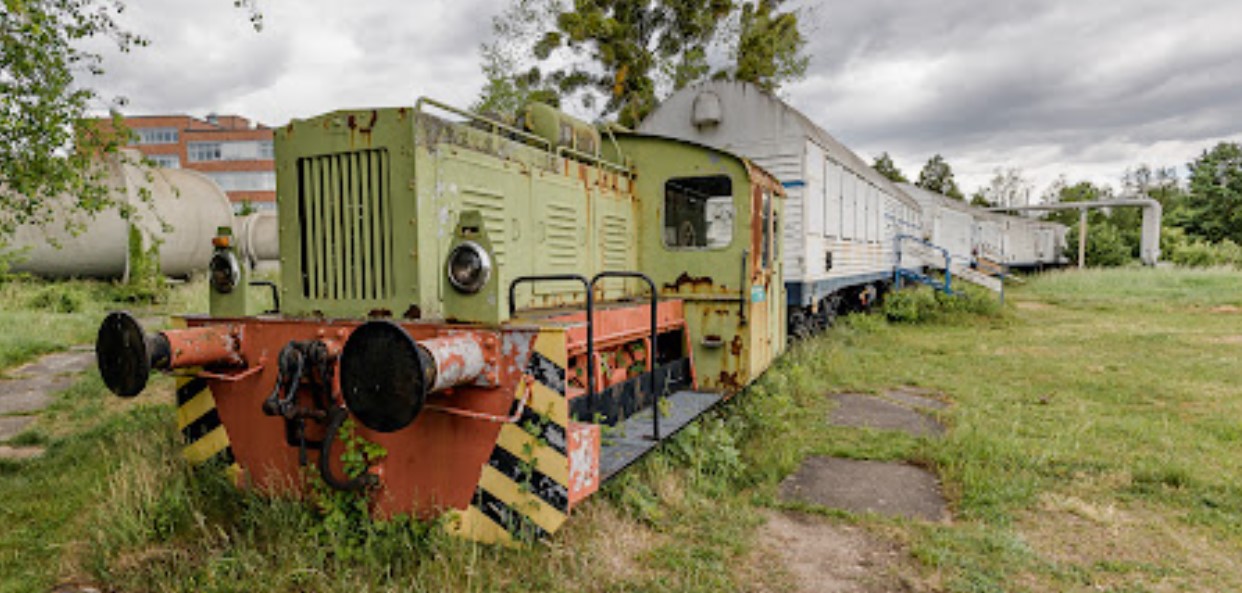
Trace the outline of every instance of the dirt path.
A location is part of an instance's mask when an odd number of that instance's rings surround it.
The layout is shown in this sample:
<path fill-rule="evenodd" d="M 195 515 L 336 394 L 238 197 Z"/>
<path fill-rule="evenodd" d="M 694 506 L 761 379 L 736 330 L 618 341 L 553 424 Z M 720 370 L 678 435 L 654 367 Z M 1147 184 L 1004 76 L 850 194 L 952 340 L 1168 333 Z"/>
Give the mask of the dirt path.
<path fill-rule="evenodd" d="M 797 593 L 884 593 L 925 591 L 934 589 L 919 579 L 917 568 L 901 546 L 858 527 L 838 523 L 822 517 L 792 512 L 769 511 L 760 534 L 760 544 L 764 553 L 778 556 Z"/>

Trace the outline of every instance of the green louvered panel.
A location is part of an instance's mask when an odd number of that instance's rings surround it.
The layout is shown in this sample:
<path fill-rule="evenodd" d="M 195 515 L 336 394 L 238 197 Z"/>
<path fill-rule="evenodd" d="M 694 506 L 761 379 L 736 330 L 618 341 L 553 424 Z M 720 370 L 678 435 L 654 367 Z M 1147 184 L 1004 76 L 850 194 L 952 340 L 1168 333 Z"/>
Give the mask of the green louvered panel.
<path fill-rule="evenodd" d="M 300 179 L 298 213 L 303 233 L 301 237 L 302 288 L 304 296 L 311 299 L 350 300 L 375 300 L 389 298 L 394 295 L 391 211 L 389 191 L 389 158 L 386 150 L 367 150 L 303 158 L 297 161 Z"/>

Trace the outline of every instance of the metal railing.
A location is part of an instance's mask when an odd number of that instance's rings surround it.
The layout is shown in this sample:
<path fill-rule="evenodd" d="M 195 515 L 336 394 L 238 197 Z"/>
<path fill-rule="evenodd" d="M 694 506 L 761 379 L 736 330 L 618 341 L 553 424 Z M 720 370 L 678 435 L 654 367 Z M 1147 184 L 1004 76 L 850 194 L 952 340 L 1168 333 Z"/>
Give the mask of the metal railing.
<path fill-rule="evenodd" d="M 658 368 L 658 316 L 659 294 L 653 280 L 643 273 L 631 271 L 605 271 L 597 274 L 589 281 L 582 275 L 573 274 L 521 276 L 510 282 L 508 293 L 510 319 L 516 314 L 516 290 L 519 285 L 529 283 L 571 281 L 581 283 L 585 291 L 585 297 L 587 345 L 586 360 L 587 389 L 586 397 L 591 397 L 595 395 L 594 304 L 593 294 L 595 286 L 600 280 L 610 278 L 628 278 L 642 280 L 648 285 L 650 294 L 650 339 L 651 343 L 649 355 L 651 380 L 653 421 L 653 440 L 660 441 L 659 420 L 662 391 L 656 385 L 656 376 Z"/>

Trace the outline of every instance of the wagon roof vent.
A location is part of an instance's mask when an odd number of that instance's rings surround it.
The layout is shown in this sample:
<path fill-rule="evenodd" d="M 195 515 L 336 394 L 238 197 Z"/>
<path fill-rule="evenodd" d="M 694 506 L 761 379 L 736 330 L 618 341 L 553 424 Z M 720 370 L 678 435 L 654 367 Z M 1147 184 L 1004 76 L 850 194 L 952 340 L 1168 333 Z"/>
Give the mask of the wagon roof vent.
<path fill-rule="evenodd" d="M 692 111 L 692 122 L 695 127 L 700 128 L 718 125 L 723 120 L 723 113 L 720 99 L 718 95 L 711 91 L 705 91 L 698 94 L 695 98 Z"/>

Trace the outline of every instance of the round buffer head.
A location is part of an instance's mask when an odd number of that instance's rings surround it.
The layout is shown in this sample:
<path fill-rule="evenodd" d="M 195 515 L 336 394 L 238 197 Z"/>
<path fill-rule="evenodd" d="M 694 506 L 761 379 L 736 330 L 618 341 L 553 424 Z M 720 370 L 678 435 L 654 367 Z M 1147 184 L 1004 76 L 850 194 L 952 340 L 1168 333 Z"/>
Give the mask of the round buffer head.
<path fill-rule="evenodd" d="M 392 432 L 402 429 L 414 421 L 425 403 L 427 391 L 434 380 L 434 365 L 410 335 L 397 324 L 386 320 L 374 320 L 361 325 L 348 338 L 342 352 L 340 362 L 340 385 L 346 405 L 364 426 L 380 432 Z"/>
<path fill-rule="evenodd" d="M 141 326 L 133 316 L 126 312 L 112 312 L 104 319 L 98 331 L 95 350 L 98 368 L 105 384 L 114 393 L 123 397 L 132 397 L 138 395 L 146 386 L 151 370 L 150 346 Z"/>

